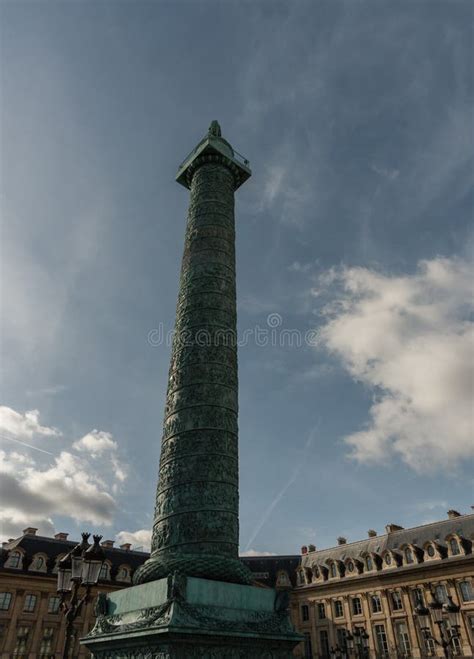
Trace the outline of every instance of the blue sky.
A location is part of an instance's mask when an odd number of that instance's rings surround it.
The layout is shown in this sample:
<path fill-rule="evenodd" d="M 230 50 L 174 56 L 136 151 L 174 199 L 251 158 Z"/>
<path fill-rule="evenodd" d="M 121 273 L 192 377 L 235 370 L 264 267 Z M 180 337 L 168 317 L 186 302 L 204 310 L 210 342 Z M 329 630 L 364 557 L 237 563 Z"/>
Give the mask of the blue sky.
<path fill-rule="evenodd" d="M 472 3 L 460 1 L 204 2 L 4 2 L 1 7 L 2 407 L 0 411 L 1 535 L 12 538 L 26 526 L 39 526 L 40 532 L 98 530 L 108 537 L 146 546 L 151 525 L 170 348 L 148 341 L 152 329 L 173 327 L 188 195 L 173 179 L 178 165 L 217 117 L 228 140 L 251 161 L 253 176 L 236 194 L 239 333 L 276 321 L 275 340 L 264 346 L 248 340 L 239 351 L 241 552 L 297 553 L 302 544 L 333 545 L 340 534 L 353 541 L 394 521 L 408 527 L 443 517 L 449 507 L 468 513 L 473 502 L 472 332 L 473 162 Z M 312 333 L 311 345 L 281 346 L 281 329 Z"/>

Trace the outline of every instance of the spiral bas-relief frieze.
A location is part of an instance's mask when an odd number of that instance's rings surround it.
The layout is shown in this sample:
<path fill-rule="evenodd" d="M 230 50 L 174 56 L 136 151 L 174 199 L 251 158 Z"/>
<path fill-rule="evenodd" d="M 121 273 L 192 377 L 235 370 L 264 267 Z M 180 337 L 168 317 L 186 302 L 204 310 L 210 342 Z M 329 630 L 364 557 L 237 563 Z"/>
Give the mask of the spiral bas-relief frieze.
<path fill-rule="evenodd" d="M 137 573 L 137 583 L 162 576 L 171 565 L 190 575 L 248 583 L 249 576 L 238 559 L 238 412 L 235 269 L 234 176 L 223 164 L 207 162 L 195 170 L 191 186 L 191 195 L 181 273 L 167 394 L 153 532 L 151 558 Z"/>

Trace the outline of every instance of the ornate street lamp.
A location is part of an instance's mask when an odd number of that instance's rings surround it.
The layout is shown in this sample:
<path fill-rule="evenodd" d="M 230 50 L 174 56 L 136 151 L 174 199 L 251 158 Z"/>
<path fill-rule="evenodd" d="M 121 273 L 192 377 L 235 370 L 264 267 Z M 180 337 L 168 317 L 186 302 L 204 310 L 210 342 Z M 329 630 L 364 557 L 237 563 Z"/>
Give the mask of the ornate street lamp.
<path fill-rule="evenodd" d="M 355 649 L 355 656 L 361 658 L 366 657 L 368 645 L 369 637 L 364 628 L 362 627 L 356 627 L 353 632 L 353 634 L 349 633 L 346 638 L 347 644 L 347 648 L 351 654 Z"/>
<path fill-rule="evenodd" d="M 418 604 L 415 609 L 415 613 L 418 617 L 421 630 L 425 640 L 430 640 L 442 648 L 446 658 L 450 657 L 450 650 L 453 646 L 453 641 L 460 638 L 460 632 L 459 617 L 460 607 L 454 603 L 451 596 L 448 597 L 448 604 L 443 606 L 443 603 L 439 601 L 435 593 L 431 592 L 432 600 L 428 607 L 424 606 L 420 599 L 418 599 Z M 431 618 L 438 627 L 441 641 L 437 640 L 431 632 Z M 449 622 L 449 626 L 445 623 Z"/>
<path fill-rule="evenodd" d="M 94 544 L 90 545 L 88 541 L 90 533 L 82 533 L 82 541 L 77 545 L 59 562 L 58 569 L 57 591 L 61 599 L 61 608 L 64 614 L 66 623 L 65 640 L 63 651 L 63 659 L 69 659 L 71 650 L 71 644 L 74 620 L 79 616 L 83 605 L 89 601 L 91 587 L 97 584 L 101 567 L 105 559 L 105 553 L 99 543 L 103 536 L 93 535 Z M 85 593 L 79 598 L 80 586 L 85 587 Z M 71 595 L 67 601 L 67 594 Z"/>

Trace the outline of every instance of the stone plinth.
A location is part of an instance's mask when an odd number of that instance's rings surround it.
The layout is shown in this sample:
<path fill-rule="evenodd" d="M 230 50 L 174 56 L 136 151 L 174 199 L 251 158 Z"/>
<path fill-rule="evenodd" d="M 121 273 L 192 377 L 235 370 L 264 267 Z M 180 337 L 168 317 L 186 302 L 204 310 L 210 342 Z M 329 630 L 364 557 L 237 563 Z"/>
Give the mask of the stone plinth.
<path fill-rule="evenodd" d="M 101 596 L 98 603 L 98 617 L 94 629 L 81 642 L 92 652 L 94 659 L 290 659 L 294 646 L 303 638 L 292 629 L 287 608 L 289 594 L 269 589 L 190 577 L 176 574 L 170 577 Z"/>

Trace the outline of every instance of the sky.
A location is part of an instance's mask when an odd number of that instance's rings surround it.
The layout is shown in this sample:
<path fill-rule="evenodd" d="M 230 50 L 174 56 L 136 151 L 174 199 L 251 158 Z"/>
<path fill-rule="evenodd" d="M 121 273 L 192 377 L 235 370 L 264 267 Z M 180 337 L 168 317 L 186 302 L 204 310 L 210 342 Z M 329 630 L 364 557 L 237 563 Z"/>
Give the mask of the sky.
<path fill-rule="evenodd" d="M 164 337 L 173 327 L 189 192 L 173 180 L 179 164 L 206 132 L 211 120 L 218 119 L 225 137 L 250 160 L 253 175 L 236 194 L 240 428 L 240 553 L 298 554 L 302 545 L 334 546 L 339 535 L 353 541 L 392 522 L 408 527 L 444 518 L 450 507 L 469 514 L 474 503 L 473 334 L 473 72 L 472 3 L 464 0 L 239 2 L 3 1 L 0 6 L 1 250 L 0 534 L 7 540 L 32 525 L 41 533 L 95 531 L 110 539 L 148 548 L 152 522 L 170 347 Z"/>

